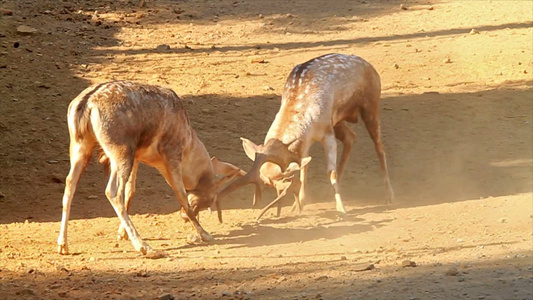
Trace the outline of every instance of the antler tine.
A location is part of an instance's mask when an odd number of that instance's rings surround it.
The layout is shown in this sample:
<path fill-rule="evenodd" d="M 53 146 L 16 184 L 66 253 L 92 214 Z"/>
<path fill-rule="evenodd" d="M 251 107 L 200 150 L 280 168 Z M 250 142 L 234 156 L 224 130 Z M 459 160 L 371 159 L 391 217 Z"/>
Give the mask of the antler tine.
<path fill-rule="evenodd" d="M 254 163 L 250 171 L 244 176 L 236 180 L 231 183 L 220 192 L 219 191 L 218 198 L 219 200 L 223 198 L 231 193 L 237 189 L 243 186 L 250 184 L 254 184 L 258 187 L 262 183 L 260 177 L 260 169 L 263 164 L 267 161 L 267 155 L 260 153 L 256 153 Z"/>

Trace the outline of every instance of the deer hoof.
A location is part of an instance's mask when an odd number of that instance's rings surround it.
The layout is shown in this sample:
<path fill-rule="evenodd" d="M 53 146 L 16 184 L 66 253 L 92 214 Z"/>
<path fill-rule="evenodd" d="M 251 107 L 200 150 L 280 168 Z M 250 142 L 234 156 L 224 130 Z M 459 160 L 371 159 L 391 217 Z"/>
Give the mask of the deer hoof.
<path fill-rule="evenodd" d="M 129 237 L 127 233 L 123 228 L 121 231 L 120 229 L 117 236 L 117 240 L 127 240 L 125 241 L 129 240 Z"/>
<path fill-rule="evenodd" d="M 61 244 L 63 245 L 58 245 L 58 253 L 62 255 L 67 255 L 69 254 L 68 250 L 68 246 L 65 244 Z"/>
<path fill-rule="evenodd" d="M 215 238 L 213 236 L 206 232 L 202 232 L 201 234 L 201 238 L 203 241 L 210 242 L 215 241 Z"/>
<path fill-rule="evenodd" d="M 346 215 L 347 213 L 343 205 L 342 204 L 338 205 L 340 204 L 337 204 L 336 209 L 340 214 Z"/>

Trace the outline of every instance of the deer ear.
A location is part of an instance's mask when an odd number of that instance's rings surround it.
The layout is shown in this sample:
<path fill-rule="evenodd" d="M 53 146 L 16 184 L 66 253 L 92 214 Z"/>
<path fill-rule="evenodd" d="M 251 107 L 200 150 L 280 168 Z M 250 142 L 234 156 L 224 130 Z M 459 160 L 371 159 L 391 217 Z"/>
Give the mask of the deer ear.
<path fill-rule="evenodd" d="M 225 183 L 232 179 L 246 175 L 246 172 L 239 168 L 229 163 L 219 161 L 216 157 L 212 157 L 211 160 L 212 165 L 217 177 L 221 177 L 216 182 L 216 190 Z"/>
<path fill-rule="evenodd" d="M 262 150 L 262 146 L 261 145 L 257 145 L 250 141 L 250 140 L 241 137 L 241 139 L 243 143 L 243 148 L 247 156 L 253 161 L 255 160 L 255 154 L 256 152 L 260 152 Z"/>

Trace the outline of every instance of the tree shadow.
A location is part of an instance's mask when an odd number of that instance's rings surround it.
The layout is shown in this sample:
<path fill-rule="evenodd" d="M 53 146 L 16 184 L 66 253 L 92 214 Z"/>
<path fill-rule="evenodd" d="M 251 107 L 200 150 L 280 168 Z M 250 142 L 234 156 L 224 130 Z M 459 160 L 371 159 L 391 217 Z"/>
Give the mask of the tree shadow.
<path fill-rule="evenodd" d="M 403 299 L 407 296 L 411 298 L 424 299 L 431 294 L 437 299 L 467 298 L 530 299 L 533 295 L 529 278 L 530 253 L 519 253 L 513 258 L 464 261 L 459 265 L 450 263 L 440 264 L 422 264 L 414 268 L 404 268 L 392 265 L 382 265 L 377 261 L 372 264 L 374 268 L 364 271 L 357 271 L 357 261 L 336 259 L 299 262 L 277 263 L 273 266 L 257 268 L 253 267 L 230 268 L 226 267 L 211 267 L 204 268 L 202 262 L 198 267 L 191 269 L 180 268 L 178 263 L 168 262 L 176 265 L 176 270 L 165 269 L 135 268 L 120 271 L 83 268 L 75 267 L 71 270 L 20 272 L 3 270 L 0 280 L 0 292 L 6 300 L 23 297 L 28 299 L 49 298 L 99 299 L 120 298 L 135 298 L 156 299 L 164 292 L 172 294 L 176 299 L 192 299 L 249 298 L 258 299 L 303 298 L 346 299 L 355 297 L 363 299 Z M 448 275 L 451 270 L 457 270 L 452 275 Z"/>

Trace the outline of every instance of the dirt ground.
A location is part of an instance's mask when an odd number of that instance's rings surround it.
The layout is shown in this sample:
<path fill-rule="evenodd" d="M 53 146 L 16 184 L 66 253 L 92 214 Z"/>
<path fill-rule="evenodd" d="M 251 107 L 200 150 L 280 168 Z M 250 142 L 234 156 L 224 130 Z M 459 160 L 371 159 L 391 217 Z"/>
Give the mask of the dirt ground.
<path fill-rule="evenodd" d="M 533 299 L 533 119 L 533 1 L 253 1 L 231 0 L 148 1 L 141 9 L 138 1 L 104 1 L 0 0 L 0 117 L 0 299 L 172 299 L 492 299 Z M 148 259 L 135 252 L 130 242 L 115 240 L 119 221 L 104 194 L 106 180 L 102 168 L 93 162 L 83 175 L 73 203 L 69 234 L 70 256 L 56 254 L 64 179 L 69 169 L 66 112 L 69 102 L 88 85 L 120 78 L 168 86 L 184 97 L 193 127 L 212 155 L 248 170 L 251 165 L 241 148 L 239 136 L 261 143 L 278 108 L 284 80 L 295 65 L 317 56 L 333 52 L 359 55 L 373 64 L 382 77 L 382 129 L 396 200 L 386 207 L 377 158 L 363 125 L 353 125 L 359 137 L 340 186 L 349 217 L 338 221 L 332 191 L 326 176 L 323 148 L 314 145 L 309 180 L 309 202 L 301 216 L 291 212 L 288 199 L 279 218 L 269 211 L 260 223 L 254 222 L 259 210 L 251 210 L 252 188 L 244 188 L 223 202 L 225 223 L 219 224 L 215 214 L 202 211 L 200 222 L 218 241 L 189 245 L 185 240 L 191 229 L 177 215 L 178 204 L 162 177 L 153 169 L 142 167 L 130 213 L 138 231 L 153 247 L 166 253 L 166 259 Z M 19 25 L 31 26 L 38 32 L 23 34 L 16 32 Z M 262 207 L 275 195 L 271 191 L 258 206 Z"/>

